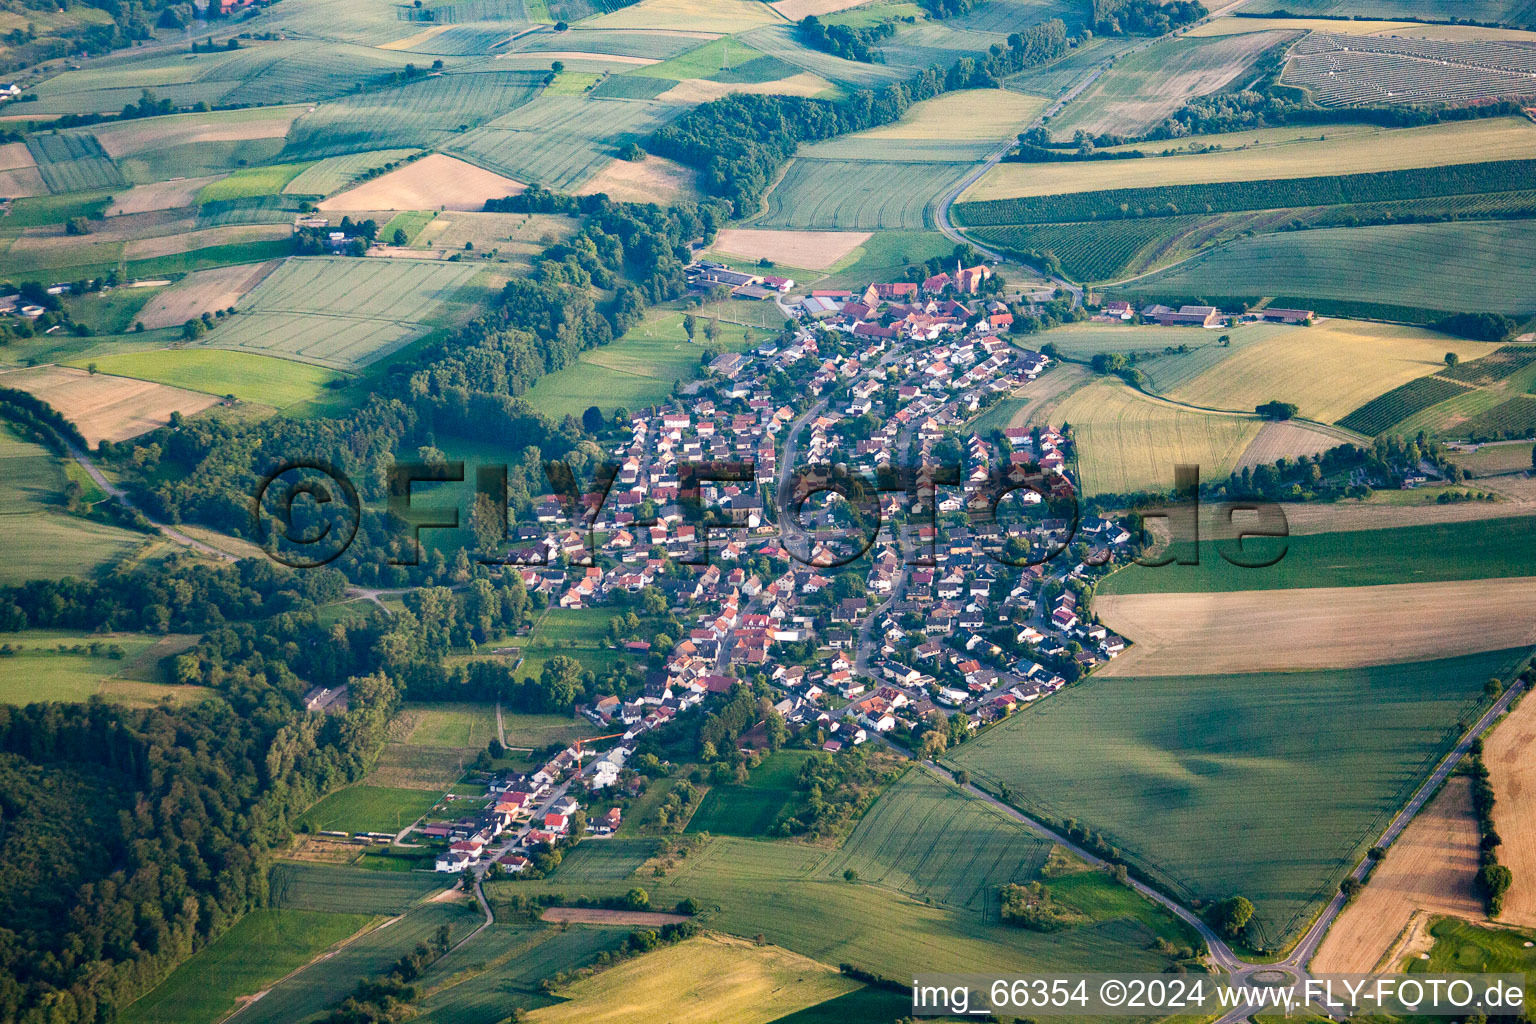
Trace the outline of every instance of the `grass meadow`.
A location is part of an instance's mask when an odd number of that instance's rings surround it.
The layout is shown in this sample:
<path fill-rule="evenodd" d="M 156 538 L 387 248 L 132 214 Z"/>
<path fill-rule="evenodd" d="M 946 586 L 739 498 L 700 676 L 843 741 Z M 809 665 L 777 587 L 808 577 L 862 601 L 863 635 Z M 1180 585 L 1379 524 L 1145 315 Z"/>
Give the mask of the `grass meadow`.
<path fill-rule="evenodd" d="M 811 159 L 798 157 L 791 161 L 777 184 L 768 193 L 763 214 L 751 222 L 754 227 L 796 229 L 886 230 L 891 229 L 919 230 L 933 227 L 927 205 L 963 176 L 966 167 L 955 163 L 911 162 L 895 164 L 850 159 Z"/>
<path fill-rule="evenodd" d="M 392 353 L 437 326 L 435 317 L 478 272 L 472 265 L 431 261 L 317 257 L 289 259 L 238 302 L 236 316 L 206 337 L 209 347 L 240 350 L 307 362 L 340 370 L 355 370 Z"/>
<path fill-rule="evenodd" d="M 1508 671 L 1523 652 L 1504 651 L 1440 661 L 1375 668 L 1292 673 L 1138 678 L 1094 678 L 1014 715 L 945 758 L 994 791 L 1006 786 L 1014 803 L 1052 821 L 1074 819 L 1098 831 L 1141 870 L 1159 879 L 1186 900 L 1244 895 L 1257 907 L 1257 944 L 1276 948 L 1292 939 L 1462 731 L 1458 724 L 1480 705 L 1485 680 Z"/>
<path fill-rule="evenodd" d="M 420 704 L 408 705 L 403 709 L 405 713 L 422 716 L 406 742 L 420 746 L 467 748 L 484 747 L 496 734 L 495 707 L 490 704 L 452 703 L 448 704 Z"/>
<path fill-rule="evenodd" d="M 356 913 L 402 915 L 428 895 L 439 891 L 451 884 L 435 874 L 366 871 L 361 869 L 304 862 L 280 862 L 273 868 L 270 878 L 270 902 L 273 907 L 340 913 Z"/>
<path fill-rule="evenodd" d="M 458 941 L 483 923 L 483 916 L 468 903 L 450 902 L 419 906 L 398 920 L 373 929 L 326 958 L 312 962 L 308 967 L 268 990 L 264 997 L 241 1012 L 241 1024 L 289 1024 L 318 1016 L 351 994 L 360 980 L 386 974 L 395 962 L 419 943 L 429 941 L 441 925 L 450 927 L 450 941 Z M 410 875 L 361 871 L 373 884 Z"/>
<path fill-rule="evenodd" d="M 156 644 L 156 638 L 139 635 L 79 635 L 53 630 L 30 630 L 18 633 L 6 633 L 0 639 L 19 651 L 0 658 L 0 703 L 18 705 L 43 701 L 83 702 L 94 695 L 106 692 L 109 679 L 126 673 L 136 660 Z M 113 646 L 122 650 L 122 656 L 114 658 L 108 652 Z M 144 681 L 145 693 L 151 692 L 155 685 Z M 168 693 L 172 693 L 172 687 L 158 687 Z M 93 644 L 99 648 L 94 654 L 89 649 Z M 77 654 L 72 650 L 78 647 L 86 648 Z M 71 650 L 61 652 L 61 646 Z"/>
<path fill-rule="evenodd" d="M 0 478 L 7 483 L 0 495 L 0 526 L 5 530 L 7 555 L 0 563 L 0 584 L 17 584 L 31 579 L 73 577 L 86 578 L 101 565 L 118 561 L 144 542 L 144 535 L 67 514 L 64 509 L 65 468 L 63 460 L 39 444 L 19 438 L 8 425 L 0 430 Z"/>
<path fill-rule="evenodd" d="M 747 781 L 741 785 L 714 785 L 708 792 L 688 824 L 687 832 L 757 837 L 769 835 L 775 822 L 796 800 L 795 776 L 809 756 L 809 752 L 781 750 L 773 753 L 749 773 Z"/>
<path fill-rule="evenodd" d="M 967 797 L 926 770 L 918 767 L 905 773 L 861 820 L 840 851 L 826 862 L 824 873 L 838 879 L 851 870 L 859 881 L 884 886 L 919 900 L 980 911 L 996 919 L 998 885 L 1037 879 L 1053 844 L 979 798 Z M 933 848 L 934 836 L 946 838 L 943 847 Z"/>
<path fill-rule="evenodd" d="M 437 794 L 430 791 L 359 785 L 339 790 L 327 796 L 306 811 L 300 821 L 317 831 L 380 832 L 395 833 L 422 816 L 437 802 Z"/>
<path fill-rule="evenodd" d="M 636 872 L 656 851 L 658 844 L 657 840 L 612 838 L 591 842 L 584 842 L 568 852 L 559 868 L 559 879 L 571 884 L 583 884 L 589 882 L 613 882 L 633 878 Z M 655 909 L 667 909 L 659 906 Z"/>
<path fill-rule="evenodd" d="M 554 1003 L 555 999 L 543 991 L 540 982 L 554 974 L 588 965 L 602 952 L 616 950 L 629 934 L 628 929 L 578 926 L 550 927 L 498 922 L 465 945 L 460 954 L 429 971 L 425 978 L 432 991 L 421 1003 L 423 1024 L 502 1024 L 514 1010 L 531 1010 Z"/>
<path fill-rule="evenodd" d="M 128 1007 L 119 1018 L 125 1024 L 216 1024 L 234 1009 L 238 997 L 257 993 L 367 926 L 374 918 L 367 914 L 262 908 L 250 911 L 220 937 L 177 968 L 163 983 Z"/>
<path fill-rule="evenodd" d="M 970 906 L 947 903 L 913 885 L 907 893 L 895 888 L 898 878 L 920 879 L 944 893 L 943 872 L 959 875 L 958 858 L 969 853 L 940 830 L 919 832 L 910 821 L 900 837 L 895 814 L 882 809 L 883 802 L 912 799 L 900 782 L 883 793 L 866 818 L 879 824 L 881 839 L 860 824 L 842 852 L 791 842 L 714 836 L 659 877 L 645 872 L 643 882 L 654 906 L 669 906 L 686 897 L 699 901 L 709 928 L 743 937 L 763 936 L 767 941 L 827 964 L 846 962 L 896 978 L 917 970 L 964 970 L 982 961 L 999 970 L 1072 969 L 1160 970 L 1168 962 L 1149 948 L 1163 927 L 1141 910 L 1091 914 L 1086 922 L 1048 936 L 1001 925 L 984 913 L 978 900 Z M 996 814 L 976 818 L 966 838 L 1005 860 L 1016 858 L 1019 827 Z M 577 879 L 565 877 L 563 868 L 546 881 L 492 882 L 487 891 L 493 902 L 517 894 L 569 891 Z M 861 876 L 851 881 L 829 867 L 850 852 L 887 873 L 882 884 L 867 884 Z M 621 895 L 636 882 L 629 876 L 604 881 L 587 872 L 579 880 L 583 895 Z M 969 809 L 976 799 L 935 781 L 932 799 L 947 817 L 943 802 Z"/>
<path fill-rule="evenodd" d="M 282 408 L 321 397 L 330 383 L 345 378 L 343 374 L 329 368 L 247 352 L 218 351 L 200 348 L 182 348 L 110 355 L 72 360 L 68 365 L 86 366 L 94 364 L 99 372 L 145 380 L 221 396 L 231 394 L 242 401 Z"/>
<path fill-rule="evenodd" d="M 556 420 L 566 415 L 579 416 L 594 403 L 608 415 L 620 407 L 635 411 L 661 403 L 671 392 L 675 383 L 692 380 L 707 345 L 704 329 L 714 307 L 707 306 L 693 312 L 697 322 L 697 340 L 691 343 L 683 327 L 684 312 L 663 309 L 610 344 L 583 352 L 577 365 L 541 377 L 523 398 L 537 410 Z M 770 331 L 751 329 L 721 320 L 715 346 L 722 351 L 738 351 L 748 346 L 748 333 L 754 343 L 770 335 Z"/>

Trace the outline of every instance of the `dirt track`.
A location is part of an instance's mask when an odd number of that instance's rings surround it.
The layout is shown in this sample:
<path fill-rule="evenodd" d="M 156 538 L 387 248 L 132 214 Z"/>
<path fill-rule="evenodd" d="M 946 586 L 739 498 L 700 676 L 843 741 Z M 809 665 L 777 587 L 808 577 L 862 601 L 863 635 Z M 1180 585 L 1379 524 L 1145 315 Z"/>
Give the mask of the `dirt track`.
<path fill-rule="evenodd" d="M 1470 779 L 1453 778 L 1398 839 L 1357 900 L 1344 911 L 1327 935 L 1310 966 L 1313 973 L 1369 973 L 1376 967 L 1420 910 L 1475 920 L 1483 917 L 1483 907 L 1474 887 L 1478 864 L 1478 835 L 1471 808 Z M 1382 965 L 1388 971 L 1395 965 Z"/>

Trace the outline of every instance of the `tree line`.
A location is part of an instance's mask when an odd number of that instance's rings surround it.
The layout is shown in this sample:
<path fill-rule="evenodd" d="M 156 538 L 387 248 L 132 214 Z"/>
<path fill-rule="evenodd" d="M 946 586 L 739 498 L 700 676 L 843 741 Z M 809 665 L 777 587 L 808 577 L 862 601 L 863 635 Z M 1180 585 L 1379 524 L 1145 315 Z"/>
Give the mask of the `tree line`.
<path fill-rule="evenodd" d="M 929 66 L 908 80 L 873 90 L 861 90 L 845 101 L 831 101 L 789 96 L 735 94 L 701 105 L 653 134 L 644 142 L 647 150 L 699 169 L 704 191 L 727 200 L 737 215 L 756 207 L 767 187 L 802 142 L 815 142 L 899 120 L 911 105 L 958 89 L 1001 88 L 1005 77 L 1061 55 L 1069 48 L 1066 24 L 1057 18 L 1009 36 L 1007 47 L 996 47 L 984 57 L 963 57 L 946 70 Z"/>

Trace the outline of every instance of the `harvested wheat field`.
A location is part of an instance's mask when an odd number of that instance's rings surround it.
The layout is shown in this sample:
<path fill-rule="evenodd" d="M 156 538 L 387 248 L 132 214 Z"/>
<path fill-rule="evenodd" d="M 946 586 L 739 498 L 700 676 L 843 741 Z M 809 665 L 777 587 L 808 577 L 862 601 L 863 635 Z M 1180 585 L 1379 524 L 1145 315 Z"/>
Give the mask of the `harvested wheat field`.
<path fill-rule="evenodd" d="M 577 194 L 605 193 L 614 201 L 667 204 L 678 200 L 696 197 L 698 193 L 698 176 L 694 169 L 664 158 L 651 155 L 639 162 L 616 159 L 577 189 Z"/>
<path fill-rule="evenodd" d="M 487 200 L 519 193 L 526 188 L 524 184 L 450 156 L 434 153 L 324 201 L 318 206 L 322 211 L 482 210 Z"/>
<path fill-rule="evenodd" d="M 120 441 L 168 424 L 172 411 L 192 416 L 220 401 L 215 396 L 135 379 L 101 374 L 63 366 L 49 365 L 0 374 L 0 385 L 25 391 L 48 403 L 73 423 L 92 446 L 103 440 Z"/>
<path fill-rule="evenodd" d="M 451 23 L 431 26 L 406 37 L 379 45 L 379 49 L 400 51 L 410 50 L 421 45 L 456 26 Z"/>
<path fill-rule="evenodd" d="M 658 927 L 665 924 L 687 919 L 685 915 L 661 912 L 610 910 L 612 909 L 569 907 L 550 907 L 545 910 L 541 918 L 546 921 L 591 924 L 645 926 Z"/>
<path fill-rule="evenodd" d="M 1096 596 L 1093 608 L 1105 625 L 1136 642 L 1134 646 L 1097 672 L 1115 676 L 1161 676 L 1347 668 L 1430 660 L 1536 644 L 1536 576 L 1514 578 L 1373 586 L 1210 593 L 1173 593 Z"/>
<path fill-rule="evenodd" d="M 232 306 L 281 264 L 280 259 L 261 263 L 231 266 L 195 272 L 153 297 L 135 318 L 149 329 L 182 325 L 189 319 Z"/>
<path fill-rule="evenodd" d="M 35 160 L 25 143 L 9 143 L 0 146 L 0 197 L 16 198 L 47 194 L 48 189 L 36 167 Z"/>
<path fill-rule="evenodd" d="M 635 29 L 647 31 L 670 30 L 691 34 L 712 33 L 737 33 L 759 25 L 781 23 L 782 19 L 766 5 L 752 0 L 643 0 L 582 23 L 583 29 Z"/>
<path fill-rule="evenodd" d="M 797 22 L 808 16 L 823 16 L 863 5 L 869 0 L 779 0 L 768 5 L 787 19 Z"/>
<path fill-rule="evenodd" d="M 1235 467 L 1235 471 L 1274 463 L 1281 458 L 1293 459 L 1320 454 L 1343 443 L 1339 436 L 1293 422 L 1272 422 L 1265 424 L 1244 452 Z"/>
<path fill-rule="evenodd" d="M 535 57 L 544 62 L 555 60 L 566 61 L 586 61 L 637 66 L 647 66 L 663 62 L 658 58 L 618 54 L 610 54 L 587 51 L 522 51 L 497 55 L 497 59 L 520 57 Z"/>
<path fill-rule="evenodd" d="M 125 259 L 140 259 L 179 254 L 206 247 L 283 239 L 292 236 L 292 228 L 287 225 L 241 225 L 209 228 L 126 241 Z"/>
<path fill-rule="evenodd" d="M 1498 859 L 1513 872 L 1513 884 L 1507 895 L 1501 921 L 1527 927 L 1536 927 L 1536 700 L 1527 695 L 1485 741 L 1484 761 L 1490 771 L 1496 799 L 1494 812 L 1495 828 L 1503 841 Z"/>
<path fill-rule="evenodd" d="M 1472 502 L 1441 505 L 1433 502 L 1416 505 L 1395 505 L 1352 502 L 1329 504 L 1283 504 L 1283 508 L 1292 536 L 1383 529 L 1432 524 L 1462 522 L 1536 514 L 1536 504 L 1512 502 Z"/>
<path fill-rule="evenodd" d="M 109 156 L 115 159 L 148 150 L 201 142 L 242 141 L 284 137 L 295 119 L 309 109 L 305 104 L 230 111 L 178 114 L 95 125 L 91 130 Z"/>
<path fill-rule="evenodd" d="M 1474 881 L 1479 866 L 1477 825 L 1472 811 L 1470 779 L 1452 778 L 1391 846 L 1384 861 L 1375 870 L 1361 895 L 1345 910 L 1328 933 L 1309 966 L 1314 973 L 1369 973 L 1376 969 L 1391 970 L 1383 961 L 1420 911 L 1474 920 L 1483 918 L 1483 906 Z"/>
<path fill-rule="evenodd" d="M 740 258 L 755 260 L 764 258 L 793 267 L 817 270 L 828 269 L 872 236 L 870 232 L 801 231 L 728 228 L 720 231 L 712 247 L 715 251 Z"/>
<path fill-rule="evenodd" d="M 833 86 L 825 79 L 810 72 L 804 72 L 776 81 L 757 83 L 729 83 L 700 79 L 687 79 L 656 97 L 659 102 L 687 105 L 709 102 L 733 93 L 769 94 L 813 97 L 832 90 Z"/>
<path fill-rule="evenodd" d="M 191 178 L 181 178 L 168 181 L 136 186 L 114 197 L 113 203 L 106 212 L 108 217 L 112 217 L 185 208 L 194 205 L 198 193 L 204 186 L 222 179 L 224 174 Z"/>
<path fill-rule="evenodd" d="M 742 939 L 706 934 L 615 965 L 555 990 L 562 1001 L 530 1012 L 524 1019 L 534 1023 L 579 1022 L 583 1024 L 709 1024 L 764 1024 L 854 990 L 860 984 L 827 966 L 777 946 L 755 944 Z"/>
<path fill-rule="evenodd" d="M 282 263 L 281 259 L 267 259 L 266 263 L 250 263 L 191 273 L 144 304 L 137 317 L 144 327 L 174 327 L 198 316 L 233 306 L 247 292 L 257 286 Z"/>

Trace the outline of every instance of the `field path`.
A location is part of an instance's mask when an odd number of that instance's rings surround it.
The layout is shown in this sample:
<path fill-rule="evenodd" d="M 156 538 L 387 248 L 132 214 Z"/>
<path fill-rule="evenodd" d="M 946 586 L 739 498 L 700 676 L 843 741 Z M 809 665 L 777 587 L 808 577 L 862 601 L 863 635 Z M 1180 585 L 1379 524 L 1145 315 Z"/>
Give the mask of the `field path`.
<path fill-rule="evenodd" d="M 109 481 L 90 458 L 74 446 L 66 443 L 69 452 L 99 487 L 126 508 L 140 514 L 157 530 L 175 542 L 226 562 L 234 562 L 238 560 L 234 555 L 198 540 L 167 524 L 159 522 L 139 509 L 121 488 Z"/>

